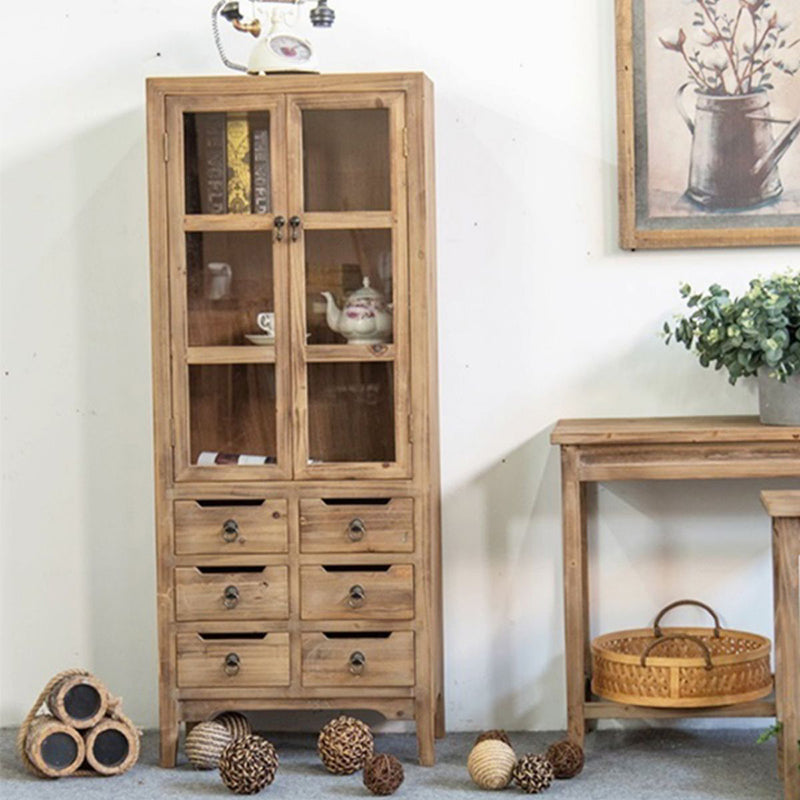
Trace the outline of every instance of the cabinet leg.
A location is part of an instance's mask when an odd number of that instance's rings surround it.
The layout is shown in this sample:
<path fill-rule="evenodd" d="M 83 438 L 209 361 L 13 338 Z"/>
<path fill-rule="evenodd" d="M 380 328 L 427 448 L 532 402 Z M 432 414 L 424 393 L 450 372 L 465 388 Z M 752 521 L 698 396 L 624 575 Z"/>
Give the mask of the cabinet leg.
<path fill-rule="evenodd" d="M 175 767 L 176 763 L 180 725 L 177 714 L 177 705 L 174 701 L 162 699 L 159 711 L 160 721 L 160 766 L 169 768 Z"/>
<path fill-rule="evenodd" d="M 176 766 L 178 740 L 179 736 L 179 725 L 177 722 L 168 727 L 162 727 L 160 731 L 160 764 L 162 767 L 171 768 Z"/>
<path fill-rule="evenodd" d="M 416 700 L 415 715 L 418 745 L 419 763 L 423 766 L 433 766 L 435 762 L 435 727 L 433 702 L 426 698 Z"/>
<path fill-rule="evenodd" d="M 442 739 L 446 737 L 445 718 L 445 712 L 444 697 L 443 692 L 437 696 L 435 720 L 435 737 L 438 739 Z"/>

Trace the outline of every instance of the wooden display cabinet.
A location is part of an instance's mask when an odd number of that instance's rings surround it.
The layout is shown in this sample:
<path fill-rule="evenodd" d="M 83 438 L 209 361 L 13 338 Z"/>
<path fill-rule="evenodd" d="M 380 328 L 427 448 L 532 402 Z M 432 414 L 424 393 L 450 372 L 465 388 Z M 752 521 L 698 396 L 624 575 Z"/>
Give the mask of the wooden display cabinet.
<path fill-rule="evenodd" d="M 421 764 L 434 762 L 434 735 L 444 735 L 442 661 L 432 108 L 432 84 L 421 74 L 149 79 L 148 112 L 160 684 L 161 763 L 174 766 L 180 722 L 200 721 L 225 710 L 366 709 L 416 723 Z M 341 302 L 366 279 L 392 304 L 392 331 L 378 344 L 350 344 L 327 325 L 322 291 L 330 292 Z M 257 317 L 265 312 L 274 315 L 274 337 L 259 329 Z"/>

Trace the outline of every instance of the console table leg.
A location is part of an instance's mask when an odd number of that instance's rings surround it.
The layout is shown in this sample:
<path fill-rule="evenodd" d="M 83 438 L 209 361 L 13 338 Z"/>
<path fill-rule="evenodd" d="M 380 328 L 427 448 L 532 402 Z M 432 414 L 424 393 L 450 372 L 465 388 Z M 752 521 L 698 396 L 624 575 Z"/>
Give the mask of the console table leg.
<path fill-rule="evenodd" d="M 565 622 L 566 644 L 565 648 L 566 664 L 568 735 L 572 741 L 582 746 L 586 730 L 584 711 L 586 684 L 591 672 L 588 619 L 588 580 L 586 514 L 586 486 L 578 479 L 576 450 L 571 447 L 562 447 L 562 500 Z"/>
<path fill-rule="evenodd" d="M 779 737 L 779 767 L 784 787 L 784 800 L 800 800 L 800 753 L 797 746 L 800 741 L 800 613 L 798 609 L 800 594 L 800 582 L 798 564 L 800 557 L 800 518 L 775 518 L 773 525 L 773 538 L 775 618 L 775 673 L 777 718 L 782 727 Z"/>

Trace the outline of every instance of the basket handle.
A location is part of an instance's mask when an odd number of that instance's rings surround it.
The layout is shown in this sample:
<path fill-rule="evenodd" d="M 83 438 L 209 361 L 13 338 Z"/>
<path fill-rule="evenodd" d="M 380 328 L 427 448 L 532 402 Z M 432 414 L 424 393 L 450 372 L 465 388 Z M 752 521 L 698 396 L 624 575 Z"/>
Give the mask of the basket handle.
<path fill-rule="evenodd" d="M 687 634 L 669 634 L 662 636 L 649 644 L 641 656 L 641 666 L 646 667 L 646 661 L 647 657 L 653 649 L 668 640 L 688 640 L 695 644 L 702 649 L 706 664 L 705 669 L 709 670 L 713 669 L 713 665 L 709 648 L 701 639 L 695 636 Z"/>
<path fill-rule="evenodd" d="M 708 612 L 714 620 L 715 625 L 714 630 L 714 634 L 715 638 L 721 638 L 721 627 L 718 615 L 711 607 L 699 601 L 688 599 L 682 599 L 674 602 L 668 605 L 661 610 L 656 617 L 654 624 L 654 635 L 659 638 L 664 635 L 660 626 L 661 620 L 666 613 L 679 606 L 686 605 L 693 605 L 701 608 Z"/>

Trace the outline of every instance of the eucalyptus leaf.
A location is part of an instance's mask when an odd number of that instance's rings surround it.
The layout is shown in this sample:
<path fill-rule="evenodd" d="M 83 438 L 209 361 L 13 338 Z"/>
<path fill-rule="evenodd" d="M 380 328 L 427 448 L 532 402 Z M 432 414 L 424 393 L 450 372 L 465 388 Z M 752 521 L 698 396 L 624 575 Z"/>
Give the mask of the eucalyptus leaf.
<path fill-rule="evenodd" d="M 677 315 L 673 324 L 666 322 L 662 328 L 666 343 L 675 340 L 694 352 L 703 367 L 727 370 L 730 383 L 735 384 L 739 378 L 755 375 L 761 366 L 768 366 L 782 382 L 791 375 L 800 373 L 800 272 L 788 271 L 768 278 L 756 278 L 750 281 L 748 291 L 740 297 L 731 298 L 730 291 L 718 284 L 713 284 L 704 292 L 694 293 L 688 284 L 683 284 L 679 291 L 689 310 L 688 315 Z"/>

